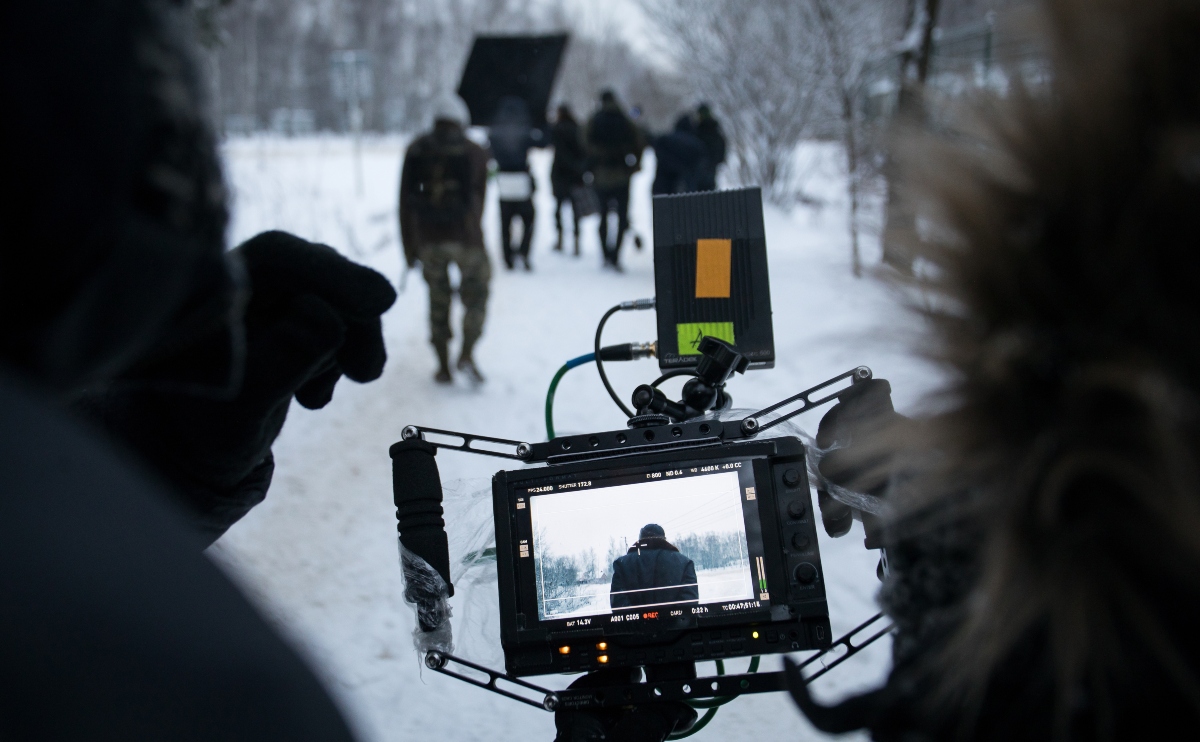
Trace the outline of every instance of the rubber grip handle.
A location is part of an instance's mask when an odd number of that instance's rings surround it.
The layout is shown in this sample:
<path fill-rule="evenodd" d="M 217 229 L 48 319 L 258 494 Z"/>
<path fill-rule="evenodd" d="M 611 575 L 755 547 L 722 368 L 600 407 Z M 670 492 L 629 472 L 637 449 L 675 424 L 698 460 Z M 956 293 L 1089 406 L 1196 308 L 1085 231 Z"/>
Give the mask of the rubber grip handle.
<path fill-rule="evenodd" d="M 443 495 L 439 472 L 435 456 L 437 448 L 426 441 L 416 438 L 397 442 L 388 450 L 393 462 L 393 492 L 400 540 L 405 549 L 426 561 L 445 581 L 450 596 L 454 595 L 450 577 L 450 562 L 442 502 Z"/>

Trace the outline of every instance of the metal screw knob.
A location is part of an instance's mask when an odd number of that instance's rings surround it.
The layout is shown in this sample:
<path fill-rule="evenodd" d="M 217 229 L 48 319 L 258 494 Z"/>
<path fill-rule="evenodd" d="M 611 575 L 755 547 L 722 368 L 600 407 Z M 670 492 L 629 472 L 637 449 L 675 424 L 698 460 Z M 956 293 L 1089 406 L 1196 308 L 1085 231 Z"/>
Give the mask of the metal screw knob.
<path fill-rule="evenodd" d="M 401 435 L 402 438 L 406 440 L 416 438 L 419 434 L 417 428 L 411 425 L 403 428 Z"/>
<path fill-rule="evenodd" d="M 427 667 L 433 670 L 438 670 L 445 666 L 447 659 L 441 652 L 435 651 L 428 651 L 425 656 L 425 663 Z"/>
<path fill-rule="evenodd" d="M 516 448 L 517 456 L 523 459 L 529 458 L 532 454 L 532 447 L 527 443 L 520 443 Z"/>

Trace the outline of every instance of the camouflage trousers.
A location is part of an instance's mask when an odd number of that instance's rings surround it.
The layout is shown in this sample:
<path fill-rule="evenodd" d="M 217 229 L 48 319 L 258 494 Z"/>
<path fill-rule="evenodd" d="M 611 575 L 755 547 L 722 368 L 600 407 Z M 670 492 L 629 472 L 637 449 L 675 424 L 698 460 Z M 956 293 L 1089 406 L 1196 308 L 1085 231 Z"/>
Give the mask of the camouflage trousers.
<path fill-rule="evenodd" d="M 453 336 L 450 324 L 450 314 L 453 292 L 449 277 L 449 265 L 457 264 L 461 277 L 458 293 L 465 309 L 463 321 L 463 348 L 467 355 L 481 335 L 485 321 L 491 269 L 487 253 L 482 247 L 470 246 L 457 242 L 445 242 L 423 246 L 420 251 L 423 275 L 429 287 L 430 307 L 430 341 L 436 346 L 445 346 Z"/>

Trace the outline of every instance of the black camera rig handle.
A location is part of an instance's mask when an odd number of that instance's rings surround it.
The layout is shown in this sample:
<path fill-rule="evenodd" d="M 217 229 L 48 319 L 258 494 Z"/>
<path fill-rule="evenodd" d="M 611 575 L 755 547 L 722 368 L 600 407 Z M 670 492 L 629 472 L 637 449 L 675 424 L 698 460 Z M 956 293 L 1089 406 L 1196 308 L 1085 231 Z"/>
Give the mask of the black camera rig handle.
<path fill-rule="evenodd" d="M 393 489 L 399 540 L 407 551 L 425 561 L 445 583 L 447 595 L 454 596 L 450 575 L 450 562 L 442 502 L 443 494 L 436 458 L 436 447 L 419 439 L 407 438 L 389 447 L 389 454 L 393 461 Z M 415 573 L 409 574 L 416 566 L 406 564 L 406 583 L 411 587 L 422 582 Z M 411 596 L 421 606 L 436 599 L 435 595 Z"/>

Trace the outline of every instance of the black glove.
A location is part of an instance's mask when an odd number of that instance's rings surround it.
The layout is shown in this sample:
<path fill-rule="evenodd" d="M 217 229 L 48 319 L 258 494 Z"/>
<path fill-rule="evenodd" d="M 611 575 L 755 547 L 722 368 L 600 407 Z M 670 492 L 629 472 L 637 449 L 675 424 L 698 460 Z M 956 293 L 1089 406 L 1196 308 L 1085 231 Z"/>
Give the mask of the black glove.
<path fill-rule="evenodd" d="M 656 703 L 589 711 L 561 710 L 555 713 L 556 735 L 555 742 L 597 742 L 604 740 L 611 742 L 662 742 L 670 733 L 689 730 L 698 717 L 696 711 L 686 704 L 679 702 Z M 637 683 L 641 678 L 641 670 L 636 668 L 613 668 L 590 673 L 579 678 L 571 684 L 569 688 L 601 688 Z"/>
<path fill-rule="evenodd" d="M 314 244 L 280 231 L 257 235 L 232 252 L 244 265 L 252 291 L 245 313 L 245 360 L 241 386 L 234 398 L 222 400 L 143 385 L 117 383 L 106 391 L 89 394 L 76 405 L 137 450 L 184 495 L 201 529 L 214 540 L 264 497 L 274 467 L 269 449 L 283 425 L 292 396 L 306 408 L 317 409 L 328 403 L 342 374 L 361 383 L 380 377 L 386 360 L 380 316 L 396 299 L 389 281 L 375 271 L 347 260 L 329 246 Z M 201 352 L 191 349 L 178 355 L 180 370 Z"/>
<path fill-rule="evenodd" d="M 890 384 L 884 379 L 873 379 L 855 384 L 841 393 L 836 404 L 820 421 L 816 441 L 818 447 L 825 451 L 817 468 L 827 481 L 850 490 L 880 497 L 886 489 L 891 475 L 899 428 L 907 419 L 895 412 L 890 395 Z M 824 489 L 818 489 L 818 500 L 825 529 L 833 538 L 849 532 L 855 509 L 831 497 Z"/>

